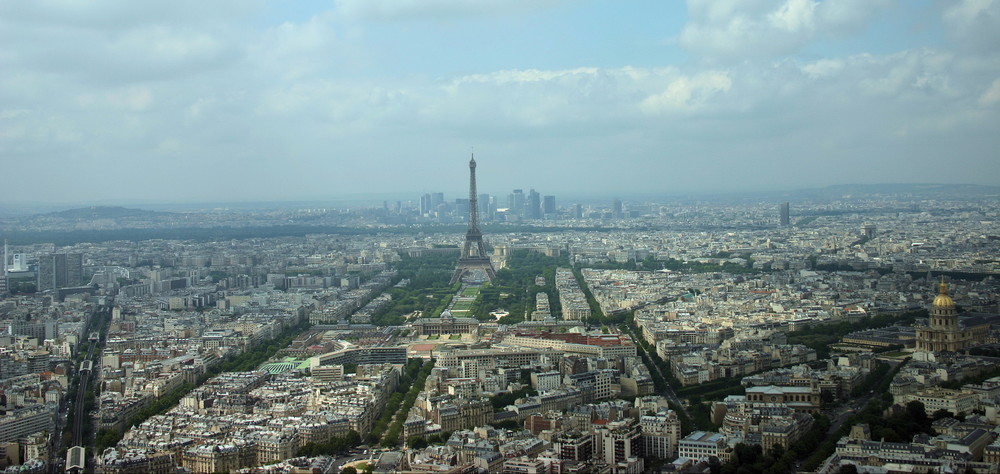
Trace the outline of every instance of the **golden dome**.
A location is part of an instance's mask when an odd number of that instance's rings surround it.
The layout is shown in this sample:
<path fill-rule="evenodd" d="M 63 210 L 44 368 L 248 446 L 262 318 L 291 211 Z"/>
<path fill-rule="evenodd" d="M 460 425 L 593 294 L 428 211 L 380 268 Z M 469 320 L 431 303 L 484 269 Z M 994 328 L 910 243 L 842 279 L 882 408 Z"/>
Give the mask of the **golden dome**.
<path fill-rule="evenodd" d="M 948 286 L 946 283 L 942 282 L 940 285 L 940 290 L 939 295 L 937 295 L 933 302 L 933 306 L 938 308 L 949 307 L 953 307 L 955 304 L 952 298 L 947 294 Z"/>

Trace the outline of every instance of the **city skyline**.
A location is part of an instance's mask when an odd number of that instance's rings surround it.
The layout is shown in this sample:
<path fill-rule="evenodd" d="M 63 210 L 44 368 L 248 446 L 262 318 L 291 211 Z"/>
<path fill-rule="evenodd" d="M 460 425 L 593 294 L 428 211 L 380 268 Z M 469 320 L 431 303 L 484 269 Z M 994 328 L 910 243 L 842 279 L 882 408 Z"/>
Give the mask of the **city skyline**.
<path fill-rule="evenodd" d="M 287 211 L 178 213 L 95 207 L 1 220 L 5 264 L 0 285 L 0 466 L 24 473 L 91 465 L 106 473 L 173 472 L 289 471 L 291 467 L 349 473 L 345 466 L 380 472 L 560 472 L 637 474 L 670 465 L 698 473 L 719 465 L 727 472 L 831 472 L 854 465 L 910 470 L 939 467 L 992 474 L 1000 461 L 1000 369 L 996 365 L 1000 335 L 1000 246 L 996 187 L 975 194 L 965 187 L 885 187 L 864 196 L 844 187 L 833 201 L 698 200 L 633 206 L 617 198 L 579 219 L 580 207 L 513 225 L 479 226 L 477 163 L 469 160 L 468 198 L 440 208 L 441 218 L 385 207 L 344 210 L 301 208 Z M 510 195 L 522 208 L 550 201 L 531 189 Z M 445 193 L 435 191 L 432 200 L 445 204 Z"/>
<path fill-rule="evenodd" d="M 315 200 L 233 201 L 202 201 L 134 200 L 130 199 L 72 202 L 0 202 L 0 217 L 21 219 L 50 214 L 66 214 L 73 219 L 86 218 L 113 218 L 122 213 L 253 213 L 273 211 L 362 211 L 385 208 L 397 214 L 399 210 L 424 216 L 464 214 L 468 207 L 467 199 L 459 192 L 434 191 L 421 194 L 401 193 L 360 193 Z M 573 193 L 539 196 L 556 200 L 556 213 L 576 212 L 577 208 L 612 212 L 617 203 L 642 206 L 653 205 L 696 206 L 709 203 L 741 203 L 751 206 L 772 206 L 779 210 L 781 204 L 791 199 L 800 204 L 846 203 L 888 199 L 915 203 L 921 200 L 944 200 L 993 199 L 1000 191 L 1000 187 L 963 184 L 952 185 L 929 183 L 900 184 L 880 183 L 868 185 L 836 185 L 820 188 L 737 192 L 645 193 L 585 194 Z M 529 218 L 524 187 L 480 194 L 480 212 L 492 214 L 502 210 L 504 215 Z M 517 191 L 522 191 L 522 206 L 518 208 L 516 200 Z M 542 217 L 548 214 L 541 200 Z"/>
<path fill-rule="evenodd" d="M 314 201 L 364 193 L 424 194 L 463 180 L 459 165 L 473 146 L 484 172 L 482 190 L 508 189 L 510 183 L 556 195 L 596 192 L 609 197 L 627 192 L 656 194 L 788 190 L 843 184 L 899 183 L 1000 184 L 995 123 L 1000 123 L 1000 3 L 991 1 L 930 2 L 827 0 L 641 2 L 623 5 L 594 2 L 456 1 L 351 2 L 191 2 L 0 3 L 0 35 L 8 52 L 0 58 L 0 85 L 0 140 L 8 202 L 64 203 Z"/>

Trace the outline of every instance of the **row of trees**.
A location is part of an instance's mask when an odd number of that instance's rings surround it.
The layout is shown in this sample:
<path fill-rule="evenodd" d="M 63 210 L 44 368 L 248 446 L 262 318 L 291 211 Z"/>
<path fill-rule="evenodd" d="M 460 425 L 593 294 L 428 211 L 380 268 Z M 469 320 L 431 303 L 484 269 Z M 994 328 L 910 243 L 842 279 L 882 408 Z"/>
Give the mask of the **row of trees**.
<path fill-rule="evenodd" d="M 495 279 L 481 288 L 479 295 L 470 312 L 471 316 L 483 321 L 492 319 L 489 313 L 499 308 L 506 309 L 510 315 L 499 321 L 505 325 L 523 321 L 526 314 L 533 310 L 537 293 L 548 294 L 551 312 L 556 315 L 562 312 L 555 284 L 555 269 L 560 266 L 570 267 L 567 256 L 551 257 L 535 251 L 518 249 L 511 252 L 505 268 L 498 271 Z M 404 316 L 418 310 L 430 317 L 440 314 L 458 289 L 458 285 L 449 284 L 459 254 L 452 252 L 427 252 L 419 257 L 403 256 L 396 266 L 400 279 L 410 279 L 410 284 L 404 288 L 390 288 L 392 302 L 373 316 L 373 323 L 380 326 L 404 324 Z M 596 316 L 596 322 L 608 321 L 614 323 L 624 321 L 624 316 L 618 314 L 613 318 L 605 318 L 591 295 L 589 299 Z M 536 285 L 536 276 L 544 276 L 544 285 Z M 589 293 L 576 270 L 585 294 Z"/>
<path fill-rule="evenodd" d="M 585 322 L 596 324 L 603 324 L 611 326 L 619 326 L 633 319 L 633 311 L 617 311 L 612 313 L 606 314 L 604 312 L 590 290 L 582 274 L 581 266 L 574 266 L 573 272 L 578 284 L 586 299 L 591 310 L 592 317 Z"/>
<path fill-rule="evenodd" d="M 395 418 L 383 437 L 381 443 L 385 447 L 394 447 L 398 445 L 400 441 L 403 429 L 403 425 L 407 418 L 410 410 L 414 404 L 417 397 L 424 388 L 426 380 L 434 366 L 434 360 L 429 360 L 420 368 L 406 394 L 403 398 L 403 402 L 396 413 Z"/>
<path fill-rule="evenodd" d="M 838 342 L 846 335 L 853 332 L 896 325 L 911 325 L 918 317 L 927 317 L 926 309 L 906 312 L 877 314 L 857 322 L 850 322 L 846 321 L 809 327 L 789 333 L 787 339 L 789 344 L 801 344 L 816 350 L 818 359 L 826 359 L 830 357 L 830 345 Z"/>
<path fill-rule="evenodd" d="M 503 411 L 508 406 L 513 404 L 517 399 L 529 396 L 537 395 L 537 391 L 536 391 L 530 387 L 525 387 L 518 390 L 508 392 L 504 392 L 490 397 L 490 401 L 493 406 L 495 412 Z"/>
<path fill-rule="evenodd" d="M 392 287 L 387 291 L 392 298 L 391 303 L 376 313 L 372 319 L 373 324 L 380 326 L 394 326 L 403 325 L 405 321 L 405 316 L 416 311 L 422 312 L 425 317 L 436 317 L 445 309 L 458 288 L 457 284 L 453 286 L 443 286 L 421 287 L 412 285 L 405 287 Z"/>
<path fill-rule="evenodd" d="M 296 456 L 315 457 L 313 456 L 327 455 L 334 456 L 342 454 L 360 445 L 362 440 L 361 435 L 352 429 L 345 437 L 332 437 L 327 442 L 321 443 L 308 443 L 300 448 L 296 453 Z"/>
<path fill-rule="evenodd" d="M 862 382 L 853 388 L 850 395 L 853 399 L 861 397 L 870 391 L 874 391 L 881 383 L 893 368 L 889 364 L 876 360 L 872 362 L 876 365 L 871 369 L 871 371 Z"/>
<path fill-rule="evenodd" d="M 398 280 L 407 279 L 410 283 L 405 287 L 391 287 L 388 292 L 392 299 L 390 304 L 373 314 L 372 323 L 379 326 L 389 326 L 402 325 L 405 321 L 404 317 L 418 310 L 428 317 L 439 315 L 459 286 L 449 284 L 458 256 L 456 252 L 428 252 L 418 257 L 413 257 L 404 254 L 394 266 L 398 273 Z"/>
<path fill-rule="evenodd" d="M 590 268 L 618 270 L 643 270 L 648 271 L 664 269 L 689 273 L 700 273 L 723 272 L 736 274 L 759 273 L 765 272 L 761 269 L 754 269 L 752 260 L 742 255 L 737 255 L 727 252 L 720 252 L 707 257 L 712 258 L 727 258 L 741 257 L 747 260 L 746 264 L 726 262 L 720 264 L 683 261 L 671 258 L 659 259 L 651 256 L 641 260 L 632 260 L 624 262 L 613 262 L 593 263 L 586 265 Z"/>
<path fill-rule="evenodd" d="M 708 400 L 721 400 L 730 395 L 740 395 L 745 394 L 745 389 L 742 385 L 743 376 L 737 376 L 735 377 L 727 377 L 714 380 L 695 385 L 685 386 L 676 390 L 677 395 L 683 397 L 697 397 Z"/>
<path fill-rule="evenodd" d="M 619 326 L 624 330 L 633 333 L 633 340 L 638 342 L 640 348 L 646 352 L 647 356 L 652 363 L 663 374 L 663 386 L 668 385 L 677 391 L 682 389 L 682 384 L 673 376 L 670 365 L 659 356 L 654 347 L 641 337 L 641 333 L 635 323 L 633 314 L 629 312 L 626 323 Z M 654 367 L 648 366 L 651 372 L 657 372 Z"/>
<path fill-rule="evenodd" d="M 459 256 L 459 252 L 426 252 L 416 257 L 403 254 L 400 260 L 393 265 L 401 278 L 410 280 L 410 286 L 417 288 L 436 288 L 447 287 Z"/>
<path fill-rule="evenodd" d="M 136 426 L 150 417 L 164 413 L 179 403 L 182 398 L 195 388 L 195 384 L 185 383 L 173 391 L 161 397 L 142 410 L 130 420 L 127 426 Z M 101 453 L 107 448 L 116 445 L 121 439 L 122 433 L 116 430 L 105 428 L 98 431 L 96 438 L 97 453 Z"/>
<path fill-rule="evenodd" d="M 368 444 L 377 444 L 382 438 L 391 422 L 393 417 L 398 410 L 403 400 L 403 394 L 397 391 L 391 394 L 385 405 L 379 418 L 373 426 L 367 437 Z"/>
<path fill-rule="evenodd" d="M 371 431 L 367 437 L 368 444 L 377 444 L 382 438 L 403 402 L 404 395 L 408 392 L 421 369 L 422 363 L 422 359 L 410 359 L 404 367 L 399 383 L 394 393 L 391 394 L 382 410 L 379 419 L 375 422 Z"/>
<path fill-rule="evenodd" d="M 812 427 L 798 440 L 790 445 L 787 450 L 778 445 L 765 453 L 760 445 L 737 444 L 729 461 L 721 466 L 720 473 L 725 474 L 783 473 L 790 472 L 796 472 L 796 465 L 798 461 L 809 456 L 814 452 L 816 445 L 823 441 L 830 426 L 830 420 L 822 415 L 815 415 Z"/>
<path fill-rule="evenodd" d="M 626 320 L 629 322 L 618 325 L 624 334 L 629 334 L 637 345 L 637 353 L 650 372 L 656 392 L 661 393 L 669 389 L 668 380 L 661 376 L 661 372 L 667 373 L 667 377 L 673 378 L 670 374 L 669 368 L 658 355 L 653 347 L 649 343 L 639 336 L 631 312 Z M 710 424 L 705 424 L 691 419 L 684 408 L 671 401 L 667 403 L 670 409 L 675 411 L 681 423 L 682 434 L 686 435 L 696 429 L 708 430 L 712 428 Z"/>
<path fill-rule="evenodd" d="M 422 449 L 432 445 L 438 445 L 446 443 L 451 436 L 451 432 L 443 432 L 438 434 L 434 434 L 427 436 L 411 436 L 406 441 L 406 446 L 413 449 Z M 491 426 L 497 429 L 518 430 L 523 429 L 523 425 L 514 419 L 505 420 L 491 423 Z"/>
<path fill-rule="evenodd" d="M 582 274 L 581 268 L 577 266 L 572 269 L 578 285 L 585 297 L 587 301 L 591 311 L 592 318 L 596 318 L 598 320 L 604 320 L 605 316 L 603 310 L 586 283 L 585 279 Z"/>
<path fill-rule="evenodd" d="M 224 372 L 237 372 L 254 370 L 272 357 L 281 349 L 289 345 L 294 338 L 309 328 L 309 321 L 304 321 L 297 325 L 287 328 L 280 333 L 278 337 L 265 344 L 261 344 L 251 348 L 236 356 L 232 357 L 210 367 L 198 377 L 196 384 L 186 383 L 156 400 L 128 421 L 127 427 L 139 425 L 150 417 L 165 413 L 178 404 L 183 397 L 212 377 Z M 113 447 L 120 441 L 123 433 L 115 430 L 101 429 L 96 435 L 97 453 L 101 452 L 108 447 Z"/>
<path fill-rule="evenodd" d="M 661 374 L 661 370 L 656 369 L 661 368 L 663 361 L 658 355 L 653 347 L 639 335 L 635 328 L 634 322 L 630 319 L 629 323 L 619 326 L 623 332 L 630 335 L 632 339 L 637 345 L 637 353 L 649 371 L 654 384 L 654 389 L 658 392 L 664 392 L 668 387 L 668 382 Z"/>
<path fill-rule="evenodd" d="M 989 378 L 1000 377 L 1000 366 L 995 366 L 990 370 L 986 371 L 977 375 L 956 380 L 949 380 L 940 384 L 941 387 L 951 389 L 958 389 L 967 384 L 980 384 Z"/>
<path fill-rule="evenodd" d="M 873 439 L 879 439 L 876 435 L 876 430 L 880 431 L 888 420 L 883 414 L 886 409 L 892 404 L 892 396 L 889 392 L 889 386 L 893 378 L 904 365 L 900 363 L 881 379 L 876 379 L 877 383 L 873 390 L 877 393 L 882 393 L 881 397 L 872 398 L 860 412 L 848 418 L 839 429 L 814 446 L 814 452 L 804 461 L 802 470 L 812 471 L 819 467 L 822 462 L 833 453 L 840 438 L 848 434 L 852 426 L 858 423 L 868 423 L 872 430 Z M 898 433 L 890 437 L 894 439 L 906 433 Z M 898 438 L 908 441 L 913 435 L 903 438 Z M 911 427 L 906 427 L 907 433 Z M 878 433 L 883 435 L 888 433 Z"/>
<path fill-rule="evenodd" d="M 499 321 L 503 324 L 511 324 L 523 321 L 526 315 L 534 309 L 536 294 L 545 292 L 549 298 L 551 314 L 556 315 L 561 314 L 561 307 L 555 285 L 555 269 L 560 266 L 570 266 L 566 256 L 552 257 L 533 251 L 519 249 L 512 251 L 508 258 L 506 268 L 499 270 L 493 282 L 483 287 L 477 300 L 472 309 L 472 313 L 478 320 L 491 320 L 490 312 L 498 308 L 502 308 L 508 311 L 509 315 Z M 536 276 L 544 276 L 545 285 L 536 285 Z"/>
<path fill-rule="evenodd" d="M 309 329 L 311 325 L 308 321 L 303 321 L 296 325 L 286 328 L 275 338 L 266 343 L 255 346 L 234 357 L 224 360 L 220 363 L 210 367 L 198 378 L 197 385 L 200 385 L 210 378 L 224 372 L 237 372 L 254 370 L 272 357 L 281 349 L 288 346 L 297 336 Z"/>

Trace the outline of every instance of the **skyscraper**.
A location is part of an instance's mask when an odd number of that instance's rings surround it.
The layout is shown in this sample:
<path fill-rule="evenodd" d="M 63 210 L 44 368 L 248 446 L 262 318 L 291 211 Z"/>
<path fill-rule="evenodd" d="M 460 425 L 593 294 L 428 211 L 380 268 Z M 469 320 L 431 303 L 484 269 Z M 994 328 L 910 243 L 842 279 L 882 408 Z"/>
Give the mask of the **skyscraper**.
<path fill-rule="evenodd" d="M 788 202 L 785 202 L 780 205 L 780 226 L 790 226 L 790 208 Z"/>
<path fill-rule="evenodd" d="M 431 209 L 436 210 L 440 205 L 444 204 L 444 194 L 440 192 L 431 194 Z"/>
<path fill-rule="evenodd" d="M 619 199 L 614 199 L 612 206 L 612 216 L 615 218 L 620 218 L 624 217 L 623 202 Z"/>
<path fill-rule="evenodd" d="M 420 199 L 420 215 L 424 216 L 429 214 L 431 209 L 431 194 L 424 194 Z"/>
<path fill-rule="evenodd" d="M 78 286 L 82 284 L 83 275 L 82 254 L 73 254 L 58 253 L 40 256 L 39 261 L 37 281 L 37 292 L 61 288 Z"/>
<path fill-rule="evenodd" d="M 520 217 L 524 217 L 525 201 L 525 196 L 522 189 L 514 189 L 508 198 L 508 205 L 509 213 Z"/>
<path fill-rule="evenodd" d="M 556 214 L 556 205 L 555 196 L 551 195 L 543 196 L 542 207 L 542 214 L 546 215 Z"/>
<path fill-rule="evenodd" d="M 478 194 L 479 215 L 482 220 L 492 220 L 495 213 L 495 202 L 491 195 L 487 194 Z"/>
<path fill-rule="evenodd" d="M 456 198 L 454 205 L 454 212 L 456 216 L 459 215 L 467 214 L 471 211 L 469 210 L 470 204 L 470 200 L 465 198 Z"/>
<path fill-rule="evenodd" d="M 532 219 L 541 219 L 541 203 L 540 194 L 532 188 L 528 194 L 525 217 Z"/>

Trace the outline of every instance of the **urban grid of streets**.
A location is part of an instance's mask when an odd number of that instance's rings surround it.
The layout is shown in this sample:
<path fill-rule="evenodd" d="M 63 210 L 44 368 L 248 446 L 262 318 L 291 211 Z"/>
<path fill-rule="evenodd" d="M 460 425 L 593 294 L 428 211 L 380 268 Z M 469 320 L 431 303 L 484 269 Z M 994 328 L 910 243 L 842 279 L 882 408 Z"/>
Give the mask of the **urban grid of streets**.
<path fill-rule="evenodd" d="M 897 460 L 889 449 L 878 454 L 895 465 L 928 463 L 990 473 L 1000 459 L 997 420 L 997 306 L 1000 249 L 995 202 L 963 199 L 909 200 L 900 198 L 801 203 L 785 218 L 778 205 L 625 203 L 561 209 L 537 221 L 519 216 L 517 228 L 485 232 L 500 273 L 497 282 L 446 287 L 462 233 L 429 231 L 435 226 L 462 225 L 462 204 L 409 211 L 401 204 L 368 210 L 299 210 L 245 220 L 254 226 L 307 214 L 329 225 L 381 222 L 380 231 L 206 240 L 157 240 L 59 243 L 16 242 L 5 250 L 5 283 L 12 292 L 1 302 L 0 381 L 4 413 L 0 432 L 7 468 L 28 472 L 64 469 L 67 448 L 84 446 L 88 468 L 105 472 L 149 472 L 182 466 L 196 472 L 308 468 L 334 473 L 347 464 L 374 471 L 521 472 L 571 468 L 585 472 L 640 472 L 669 465 L 679 471 L 767 461 L 791 469 L 838 472 L 877 448 L 864 442 L 884 439 L 910 454 Z M 952 297 L 971 344 L 957 351 L 919 351 L 919 328 L 934 324 L 923 310 L 947 314 Z M 911 430 L 881 426 L 864 414 L 873 409 L 883 419 L 903 410 L 915 420 Z M 60 273 L 77 277 L 36 295 L 29 284 Z M 49 216 L 21 228 L 51 232 L 73 219 Z M 521 260 L 540 267 L 527 283 L 515 280 Z M 489 207 L 482 214 L 485 224 L 512 217 Z M 110 220 L 86 220 L 108 232 L 125 232 Z M 521 300 L 489 289 L 515 284 Z M 392 222 L 425 222 L 418 234 Z M 896 326 L 869 327 L 877 316 Z M 796 451 L 800 440 L 814 440 L 808 451 Z M 421 288 L 443 277 L 444 286 Z M 762 446 L 753 457 L 743 446 Z"/>

